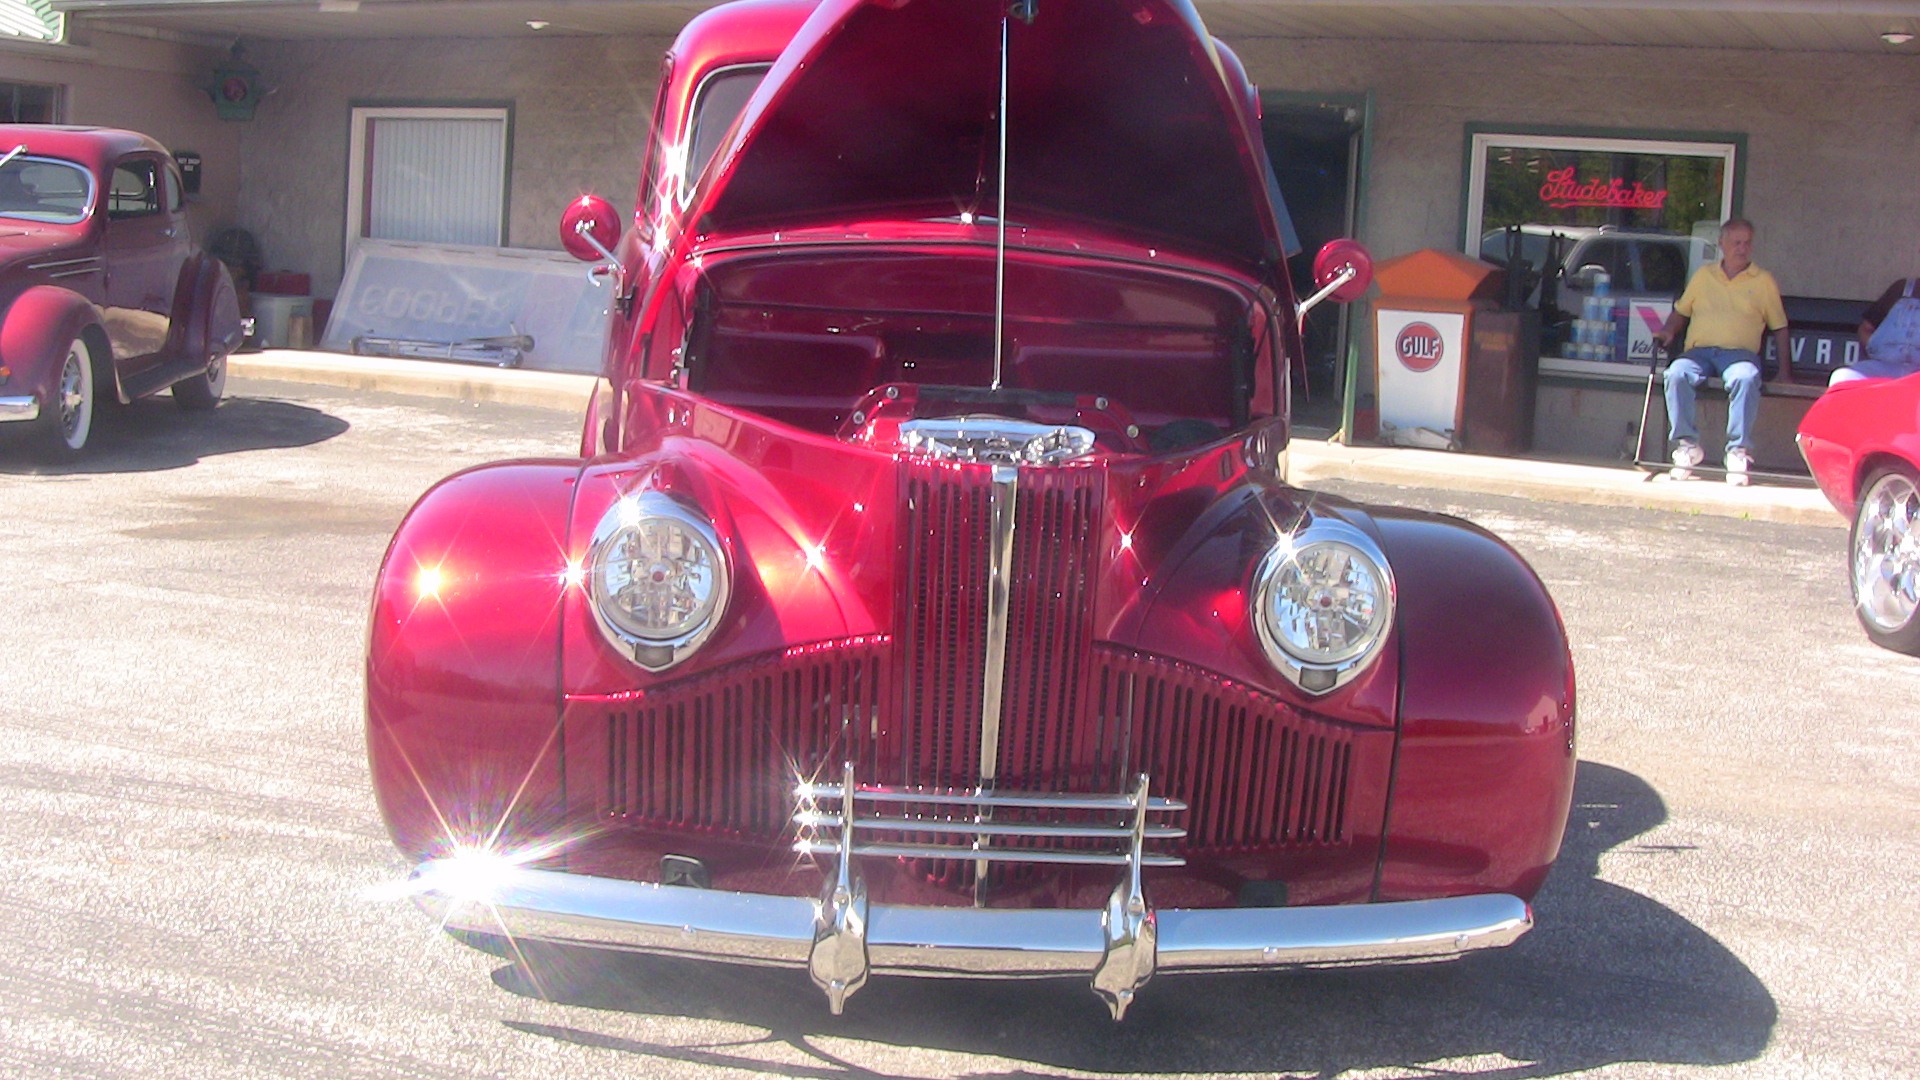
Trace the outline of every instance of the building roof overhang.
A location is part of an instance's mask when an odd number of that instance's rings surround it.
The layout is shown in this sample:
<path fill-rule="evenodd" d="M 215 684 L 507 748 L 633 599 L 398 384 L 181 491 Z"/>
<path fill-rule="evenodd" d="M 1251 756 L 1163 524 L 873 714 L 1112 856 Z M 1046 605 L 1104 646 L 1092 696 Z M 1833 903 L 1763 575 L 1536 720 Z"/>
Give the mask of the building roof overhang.
<path fill-rule="evenodd" d="M 1227 40 L 1251 38 L 1403 40 L 1561 45 L 1696 46 L 1754 50 L 1920 54 L 1920 41 L 1889 45 L 1882 35 L 1920 32 L 1920 2 L 1911 0 L 1370 0 L 1197 0 L 1196 5 L 1212 34 Z M 714 0 L 234 0 L 51 0 L 51 8 L 102 29 L 177 36 L 213 44 L 240 39 L 281 40 L 639 35 L 670 36 Z"/>

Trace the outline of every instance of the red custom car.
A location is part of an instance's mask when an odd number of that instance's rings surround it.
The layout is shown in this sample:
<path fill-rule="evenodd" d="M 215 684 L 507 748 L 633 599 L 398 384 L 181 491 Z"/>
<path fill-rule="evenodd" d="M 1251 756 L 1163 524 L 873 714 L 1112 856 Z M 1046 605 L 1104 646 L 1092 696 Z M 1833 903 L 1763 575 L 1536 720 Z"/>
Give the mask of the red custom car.
<path fill-rule="evenodd" d="M 241 320 L 235 290 L 223 264 L 199 251 L 188 231 L 180 176 L 168 151 L 147 136 L 119 130 L 31 125 L 0 125 L 0 433 L 25 428 L 55 457 L 76 454 L 87 448 L 100 400 L 123 402 L 171 388 L 174 399 L 185 409 L 212 409 L 223 394 L 227 356 L 241 340 Z"/>
<path fill-rule="evenodd" d="M 1818 399 L 1805 415 L 1797 433 L 1797 442 L 1819 486 L 1836 508 L 1851 519 L 1849 577 L 1857 615 L 1869 638 L 1885 648 L 1920 656 L 1920 462 L 1920 375 L 1894 380 L 1862 380 L 1839 385 Z"/>
<path fill-rule="evenodd" d="M 376 587 L 367 675 L 369 754 L 379 801 L 424 905 L 456 928 L 588 946 L 807 968 L 835 1010 L 874 973 L 984 977 L 1082 973 L 1118 1017 L 1153 972 L 1437 958 L 1514 941 L 1560 844 L 1573 778 L 1574 677 L 1558 612 L 1532 570 L 1494 536 L 1451 518 L 1350 504 L 1287 487 L 1288 371 L 1301 355 L 1283 219 L 1257 130 L 1257 98 L 1233 55 L 1208 36 L 1186 0 L 997 5 L 961 0 L 775 0 L 723 5 L 692 21 L 667 56 L 633 224 L 590 196 L 567 211 L 562 235 L 608 289 L 613 311 L 602 386 L 588 410 L 582 459 L 502 463 L 454 475 L 424 496 L 395 536 Z M 1364 252 L 1339 241 L 1319 257 L 1326 294 L 1365 289 Z"/>

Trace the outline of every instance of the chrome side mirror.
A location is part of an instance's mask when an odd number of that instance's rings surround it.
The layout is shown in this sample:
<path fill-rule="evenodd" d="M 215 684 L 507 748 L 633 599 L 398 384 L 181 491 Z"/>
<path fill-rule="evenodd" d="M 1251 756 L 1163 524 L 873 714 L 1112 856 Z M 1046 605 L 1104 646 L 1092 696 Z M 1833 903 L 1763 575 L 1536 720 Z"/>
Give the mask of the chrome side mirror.
<path fill-rule="evenodd" d="M 598 287 L 600 277 L 612 275 L 617 287 L 624 284 L 623 269 L 612 249 L 620 240 L 621 230 L 618 215 L 606 200 L 596 195 L 583 195 L 568 206 L 563 215 L 560 230 L 561 241 L 567 252 L 579 260 L 598 263 L 589 270 L 589 280 Z"/>
<path fill-rule="evenodd" d="M 1318 290 L 1299 304 L 1297 315 L 1301 324 L 1312 308 L 1329 299 L 1343 304 L 1359 299 L 1371 285 L 1373 277 L 1371 257 L 1363 245 L 1353 239 L 1341 238 L 1330 241 L 1320 249 L 1315 258 L 1312 273 Z"/>

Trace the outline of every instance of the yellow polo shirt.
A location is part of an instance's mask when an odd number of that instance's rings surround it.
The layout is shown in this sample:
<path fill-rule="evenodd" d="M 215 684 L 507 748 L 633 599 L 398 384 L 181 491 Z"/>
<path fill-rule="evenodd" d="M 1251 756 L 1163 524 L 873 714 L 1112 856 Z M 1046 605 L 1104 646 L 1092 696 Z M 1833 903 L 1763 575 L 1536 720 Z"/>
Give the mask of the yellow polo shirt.
<path fill-rule="evenodd" d="M 1686 338 L 1686 348 L 1705 347 L 1733 348 L 1760 351 L 1765 331 L 1782 329 L 1788 325 L 1778 288 L 1773 276 L 1752 263 L 1730 279 L 1717 261 L 1696 271 L 1673 309 L 1690 320 Z"/>

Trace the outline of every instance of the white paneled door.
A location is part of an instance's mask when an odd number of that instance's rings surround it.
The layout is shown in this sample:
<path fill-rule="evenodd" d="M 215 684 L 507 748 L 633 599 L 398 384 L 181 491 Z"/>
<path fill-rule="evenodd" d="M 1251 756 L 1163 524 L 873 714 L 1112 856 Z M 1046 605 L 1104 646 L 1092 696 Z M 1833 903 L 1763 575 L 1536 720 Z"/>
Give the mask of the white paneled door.
<path fill-rule="evenodd" d="M 500 108 L 392 108 L 360 107 L 353 110 L 348 209 L 348 253 L 359 238 L 502 247 L 508 146 L 508 111 Z"/>

